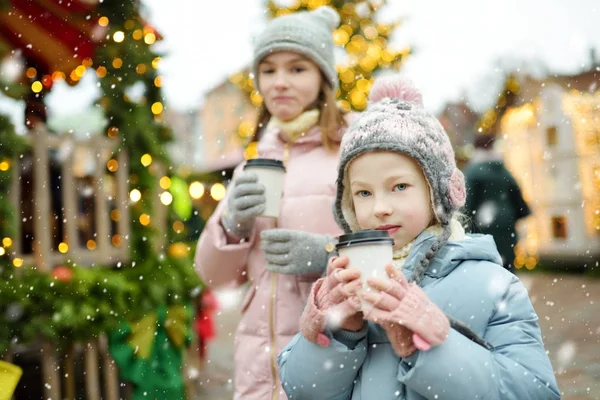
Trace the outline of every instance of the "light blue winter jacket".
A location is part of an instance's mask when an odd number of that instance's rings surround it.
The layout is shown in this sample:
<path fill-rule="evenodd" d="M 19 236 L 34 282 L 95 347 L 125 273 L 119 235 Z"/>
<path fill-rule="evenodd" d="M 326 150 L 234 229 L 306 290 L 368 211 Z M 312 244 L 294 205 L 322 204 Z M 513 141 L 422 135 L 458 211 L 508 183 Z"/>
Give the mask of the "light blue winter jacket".
<path fill-rule="evenodd" d="M 340 399 L 384 400 L 391 399 L 420 400 L 425 399 L 450 400 L 480 399 L 484 400 L 551 400 L 560 398 L 552 368 L 543 346 L 537 315 L 532 306 L 526 289 L 516 276 L 502 268 L 501 260 L 491 236 L 475 235 L 460 241 L 448 242 L 433 259 L 421 283 L 425 292 L 446 314 L 466 324 L 493 348 L 489 350 L 453 329 L 444 343 L 426 352 L 417 351 L 403 360 L 396 355 L 383 329 L 371 322 L 360 332 L 339 331 L 326 333 L 332 340 L 327 348 L 307 341 L 299 332 L 278 357 L 281 380 L 289 399 Z M 430 246 L 432 235 L 425 231 L 417 239 L 406 262 L 405 275 L 410 278 L 412 261 L 419 258 Z"/>

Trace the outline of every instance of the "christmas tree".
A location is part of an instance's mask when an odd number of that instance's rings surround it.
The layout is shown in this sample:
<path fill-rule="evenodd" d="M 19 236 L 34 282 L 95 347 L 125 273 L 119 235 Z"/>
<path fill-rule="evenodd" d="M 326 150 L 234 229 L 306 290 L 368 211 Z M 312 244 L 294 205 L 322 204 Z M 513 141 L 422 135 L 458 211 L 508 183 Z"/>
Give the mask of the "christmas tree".
<path fill-rule="evenodd" d="M 6 45 L 18 32 L 0 38 L 0 60 L 12 62 L 12 54 L 23 54 L 23 74 L 0 88 L 5 95 L 43 107 L 43 98 L 59 80 L 75 86 L 86 74 L 95 74 L 102 94 L 98 102 L 108 122 L 103 134 L 118 143 L 105 166 L 105 174 L 112 178 L 119 169 L 128 168 L 129 221 L 131 235 L 124 237 L 117 232 L 109 238 L 115 248 L 126 246 L 130 256 L 128 261 L 114 265 L 78 265 L 70 261 L 46 271 L 22 261 L 20 251 L 13 245 L 14 225 L 19 223 L 9 193 L 16 161 L 31 151 L 30 144 L 14 132 L 14 128 L 7 118 L 0 116 L 0 264 L 0 355 L 5 354 L 13 344 L 23 344 L 42 339 L 60 351 L 71 348 L 75 342 L 88 342 L 110 332 L 111 351 L 119 366 L 122 378 L 135 384 L 137 392 L 146 392 L 154 398 L 182 398 L 181 351 L 189 335 L 191 311 L 190 304 L 201 291 L 202 284 L 192 266 L 190 247 L 169 227 L 168 219 L 155 216 L 154 212 L 162 206 L 171 221 L 176 219 L 174 205 L 181 196 L 187 196 L 187 186 L 181 187 L 182 180 L 173 174 L 165 146 L 171 138 L 170 128 L 163 123 L 163 103 L 160 77 L 157 71 L 160 57 L 151 46 L 161 36 L 140 17 L 140 3 L 105 0 L 83 11 L 66 3 L 52 10 L 68 14 L 69 18 L 61 20 L 69 29 L 80 28 L 78 55 L 66 58 L 47 52 L 29 51 L 13 42 L 14 52 Z M 152 337 L 162 341 L 160 347 L 147 341 L 145 357 L 138 357 L 132 339 L 140 321 Z M 0 19 L 15 18 L 15 10 L 28 5 L 21 1 L 0 1 Z M 77 246 L 77 239 L 60 237 L 59 251 Z M 152 363 L 158 356 L 169 359 L 168 372 Z M 53 28 L 31 17 L 30 23 L 41 31 Z M 84 243 L 90 252 L 96 251 L 96 237 Z M 119 154 L 126 151 L 128 156 L 126 166 L 117 161 Z M 113 210 L 109 213 L 112 221 L 120 221 L 121 215 Z M 56 39 L 55 48 L 70 49 Z M 175 333 L 164 330 L 170 325 L 179 329 Z M 136 96 L 132 96 L 132 88 L 141 89 Z M 169 379 L 152 379 L 157 376 Z"/>

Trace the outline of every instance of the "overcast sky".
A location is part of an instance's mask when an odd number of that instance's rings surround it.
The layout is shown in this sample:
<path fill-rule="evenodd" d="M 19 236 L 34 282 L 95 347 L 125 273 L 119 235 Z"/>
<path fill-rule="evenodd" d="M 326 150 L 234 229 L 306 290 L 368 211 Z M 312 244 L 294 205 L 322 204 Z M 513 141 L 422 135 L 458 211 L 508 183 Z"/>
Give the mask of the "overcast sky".
<path fill-rule="evenodd" d="M 600 60 L 600 6 L 598 0 L 504 0 L 500 1 L 478 0 L 423 0 L 417 1 L 391 0 L 378 14 L 385 21 L 404 19 L 404 23 L 395 32 L 392 43 L 399 47 L 410 45 L 415 51 L 403 69 L 416 83 L 423 93 L 426 107 L 437 113 L 447 101 L 459 100 L 463 95 L 478 110 L 493 104 L 505 71 L 519 67 L 537 71 L 547 70 L 556 73 L 575 73 L 590 65 L 590 48 L 595 48 Z M 194 109 L 201 106 L 204 93 L 250 62 L 252 37 L 264 27 L 264 0 L 143 0 L 147 18 L 165 38 L 156 48 L 165 55 L 160 71 L 164 78 L 164 92 L 169 106 L 179 110 Z M 56 87 L 50 99 L 51 114 L 59 115 L 78 113 L 98 95 L 92 78 L 74 88 Z M 0 99 L 0 111 L 14 108 L 9 101 Z"/>

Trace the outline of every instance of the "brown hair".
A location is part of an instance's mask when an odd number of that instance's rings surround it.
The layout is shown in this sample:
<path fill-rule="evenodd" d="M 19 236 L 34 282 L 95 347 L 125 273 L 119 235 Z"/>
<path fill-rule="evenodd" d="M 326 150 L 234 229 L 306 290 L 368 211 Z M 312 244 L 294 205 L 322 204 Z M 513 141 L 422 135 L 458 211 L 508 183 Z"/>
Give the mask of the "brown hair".
<path fill-rule="evenodd" d="M 319 124 L 321 131 L 321 137 L 323 146 L 330 151 L 335 151 L 341 139 L 339 130 L 347 125 L 344 118 L 345 111 L 337 107 L 335 93 L 324 77 L 321 81 L 321 86 L 316 105 L 320 112 Z M 272 115 L 263 103 L 259 109 L 258 117 L 254 133 L 249 142 L 258 141 L 262 134 Z"/>

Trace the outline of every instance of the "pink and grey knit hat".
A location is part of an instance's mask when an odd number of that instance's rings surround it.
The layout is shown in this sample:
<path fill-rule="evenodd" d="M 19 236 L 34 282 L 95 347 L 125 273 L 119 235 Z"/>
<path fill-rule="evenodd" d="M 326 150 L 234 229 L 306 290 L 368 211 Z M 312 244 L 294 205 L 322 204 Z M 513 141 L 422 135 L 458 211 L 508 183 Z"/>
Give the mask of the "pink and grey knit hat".
<path fill-rule="evenodd" d="M 466 197 L 464 178 L 462 173 L 456 166 L 454 151 L 447 135 L 439 121 L 424 109 L 420 92 L 415 88 L 411 81 L 399 75 L 377 78 L 370 92 L 370 103 L 367 109 L 356 118 L 343 136 L 337 182 L 337 192 L 334 211 L 337 222 L 347 233 L 360 229 L 354 212 L 347 174 L 349 164 L 357 157 L 367 152 L 378 151 L 389 151 L 402 153 L 415 159 L 422 169 L 430 188 L 434 213 L 443 230 L 441 234 L 434 243 L 422 267 L 426 268 L 430 258 L 448 239 L 451 233 L 450 222 L 454 213 L 464 205 Z"/>

